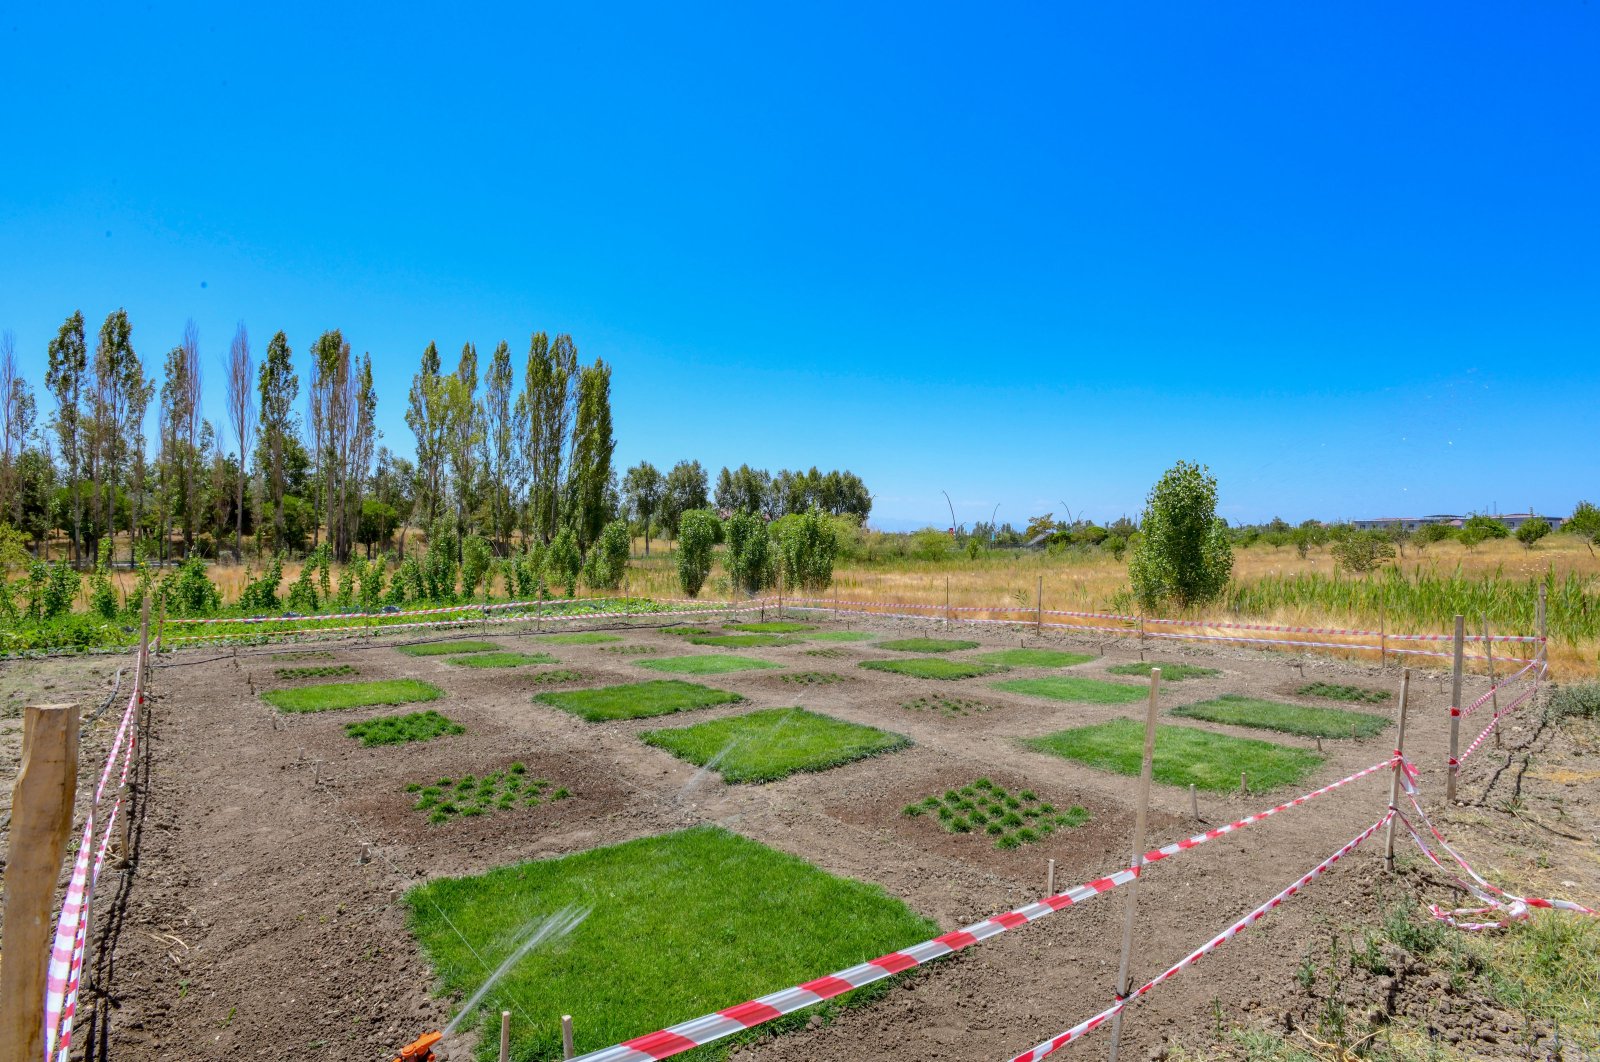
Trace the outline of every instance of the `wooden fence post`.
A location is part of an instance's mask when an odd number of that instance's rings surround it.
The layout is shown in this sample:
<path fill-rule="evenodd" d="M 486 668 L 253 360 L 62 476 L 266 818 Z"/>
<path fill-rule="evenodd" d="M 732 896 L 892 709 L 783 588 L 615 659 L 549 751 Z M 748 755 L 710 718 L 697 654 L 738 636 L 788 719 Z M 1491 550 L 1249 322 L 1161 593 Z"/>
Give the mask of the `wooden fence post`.
<path fill-rule="evenodd" d="M 1491 685 L 1490 695 L 1493 714 L 1495 744 L 1496 748 L 1501 748 L 1503 744 L 1498 721 L 1500 713 L 1499 708 L 1497 678 L 1493 658 L 1490 628 L 1486 612 L 1482 612 L 1482 628 L 1486 665 Z"/>
<path fill-rule="evenodd" d="M 1135 828 L 1132 866 L 1141 877 L 1144 864 L 1147 817 L 1153 770 L 1153 754 L 1157 721 L 1157 702 L 1161 673 L 1161 668 L 1151 668 L 1150 687 Z M 1131 952 L 1139 882 L 1139 877 L 1128 883 L 1120 962 L 1116 988 L 1117 1000 L 1125 999 L 1130 988 Z M 1109 1062 L 1116 1062 L 1119 1050 L 1123 1010 L 1113 1016 L 1112 1038 L 1108 1056 Z"/>
<path fill-rule="evenodd" d="M 1452 686 L 1450 706 L 1449 750 L 1446 799 L 1449 803 L 1455 801 L 1458 769 L 1459 733 L 1464 661 L 1464 616 L 1456 615 L 1454 621 Z"/>
<path fill-rule="evenodd" d="M 4 884 L 3 960 L 0 964 L 0 1036 L 19 1060 L 44 1057 L 44 1004 L 50 943 L 53 935 L 52 907 L 55 888 L 73 818 L 79 751 L 79 710 L 74 704 L 25 707 L 21 767 L 14 785 L 9 855 Z"/>
<path fill-rule="evenodd" d="M 1396 748 L 1397 757 L 1403 755 L 1408 708 L 1410 677 L 1410 668 L 1403 668 L 1398 710 Z M 1396 820 L 1391 817 L 1387 830 L 1385 861 L 1386 870 L 1393 872 L 1395 865 L 1395 846 Z M 1404 764 L 1397 760 L 1392 777 L 1389 805 L 1391 813 L 1397 808 Z"/>
<path fill-rule="evenodd" d="M 1038 582 L 1036 594 L 1036 637 L 1042 636 L 1042 574 L 1038 578 Z"/>

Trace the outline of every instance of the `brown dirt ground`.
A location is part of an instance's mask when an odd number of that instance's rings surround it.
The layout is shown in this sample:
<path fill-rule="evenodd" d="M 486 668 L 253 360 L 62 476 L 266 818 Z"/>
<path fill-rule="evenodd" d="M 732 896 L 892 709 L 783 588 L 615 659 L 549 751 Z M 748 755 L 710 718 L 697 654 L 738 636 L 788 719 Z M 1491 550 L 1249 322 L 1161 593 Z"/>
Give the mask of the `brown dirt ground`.
<path fill-rule="evenodd" d="M 416 746 L 362 749 L 342 727 L 392 708 L 282 717 L 257 697 L 275 685 L 273 649 L 191 649 L 166 656 L 154 676 L 146 786 L 136 862 L 101 885 L 97 935 L 115 944 L 82 1008 L 90 1059 L 378 1059 L 451 1014 L 405 926 L 400 894 L 415 883 L 714 821 L 835 873 L 874 882 L 949 929 L 1019 905 L 1042 894 L 1046 859 L 1056 858 L 1061 888 L 1127 865 L 1136 782 L 1025 749 L 1015 739 L 1143 711 L 1141 707 L 1048 702 L 990 689 L 984 679 L 940 683 L 854 668 L 858 660 L 896 656 L 866 643 L 834 643 L 840 657 L 806 657 L 805 645 L 743 652 L 803 670 L 848 674 L 854 681 L 801 687 L 757 671 L 698 679 L 748 696 L 748 703 L 690 712 L 695 721 L 767 706 L 799 705 L 909 735 L 916 745 L 900 753 L 761 786 L 730 786 L 634 739 L 638 731 L 690 722 L 688 716 L 595 724 L 531 703 L 533 693 L 656 677 L 633 656 L 590 645 L 548 647 L 580 680 L 552 687 L 532 678 L 547 668 L 472 671 L 365 641 L 331 646 L 366 678 L 421 677 L 448 690 L 433 706 L 466 726 L 469 733 Z M 1030 1047 L 1105 1005 L 1113 984 L 1124 901 L 1118 892 L 992 940 L 903 980 L 876 1004 L 733 1049 L 739 1060 L 996 1059 Z M 1400 895 L 1456 902 L 1436 874 L 1383 874 L 1381 837 L 1242 937 L 1129 1010 L 1125 1058 L 1159 1057 L 1177 1045 L 1209 1047 L 1219 1023 L 1299 1028 L 1323 1001 L 1295 981 L 1308 947 L 1334 926 L 1374 924 Z M 1461 805 L 1438 816 L 1482 868 L 1530 890 L 1592 902 L 1600 893 L 1594 784 L 1600 748 L 1592 728 L 1538 728 L 1534 711 L 1509 722 L 1504 751 L 1487 748 L 1465 769 Z M 1383 814 L 1389 779 L 1380 776 L 1154 868 L 1141 888 L 1133 973 L 1146 979 L 1269 896 Z M 1009 852 L 898 814 L 905 802 L 981 775 L 1092 811 L 1091 824 Z M 1072 672 L 1091 676 L 1128 659 L 1200 659 L 1224 674 L 1163 686 L 1163 709 L 1228 691 L 1282 697 L 1315 678 L 1396 689 L 1397 672 L 1278 654 L 1160 647 L 1150 655 L 1118 642 Z M 1454 1057 L 1502 1057 L 1523 1024 L 1479 998 L 1438 989 L 1432 971 L 1402 967 L 1387 980 L 1343 985 L 1354 1003 L 1429 1026 Z M 403 785 L 490 771 L 515 760 L 576 794 L 573 800 L 429 826 Z M 0 676 L 0 705 L 40 696 L 100 703 L 120 658 L 6 665 Z M 1442 804 L 1448 689 L 1439 676 L 1414 680 L 1408 743 L 1434 810 Z M 1304 788 L 1323 784 L 1386 757 L 1393 731 L 1370 741 L 1324 741 L 1326 761 Z M 1194 833 L 1187 791 L 1155 786 L 1150 844 Z M 1293 794 L 1201 795 L 1204 821 L 1225 822 Z M 951 716 L 901 706 L 933 692 L 983 700 L 993 711 Z M 993 647 L 1090 644 L 983 627 L 963 634 Z M 669 653 L 718 652 L 642 627 L 627 637 Z M 1188 721 L 1189 725 L 1309 746 L 1310 741 Z M 491 640 L 526 648 L 537 639 L 500 627 Z M 875 628 L 903 634 L 939 625 L 875 620 Z M 85 772 L 96 766 L 100 724 L 86 741 Z M 0 746 L 8 782 L 16 763 L 14 743 Z M 1068 1050 L 1100 1056 L 1106 1037 Z"/>

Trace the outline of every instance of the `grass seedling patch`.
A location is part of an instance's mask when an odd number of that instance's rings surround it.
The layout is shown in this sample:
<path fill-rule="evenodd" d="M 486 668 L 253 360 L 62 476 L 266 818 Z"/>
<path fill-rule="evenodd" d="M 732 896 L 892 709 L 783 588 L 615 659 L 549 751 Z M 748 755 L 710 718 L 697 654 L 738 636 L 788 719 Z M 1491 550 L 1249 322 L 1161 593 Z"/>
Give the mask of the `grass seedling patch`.
<path fill-rule="evenodd" d="M 430 823 L 437 824 L 459 817 L 474 817 L 521 807 L 537 807 L 544 804 L 568 799 L 574 795 L 566 786 L 558 786 L 546 779 L 528 778 L 524 764 L 515 761 L 504 770 L 493 772 L 480 778 L 471 774 L 459 780 L 445 777 L 431 784 L 411 783 L 404 790 L 418 797 L 412 809 L 426 813 Z"/>
<path fill-rule="evenodd" d="M 843 682 L 854 681 L 852 677 L 834 673 L 810 671 L 806 672 L 788 672 L 778 677 L 781 682 L 798 685 L 823 685 Z"/>
<path fill-rule="evenodd" d="M 789 646 L 800 644 L 799 639 L 770 634 L 750 633 L 752 634 L 720 634 L 688 636 L 687 640 L 691 644 L 725 648 L 756 648 Z"/>
<path fill-rule="evenodd" d="M 987 713 L 997 706 L 982 701 L 936 694 L 917 698 L 902 703 L 900 707 L 907 710 L 932 712 L 945 716 L 956 716 Z"/>
<path fill-rule="evenodd" d="M 1315 696 L 1357 703 L 1380 703 L 1389 699 L 1391 695 L 1389 691 L 1371 689 L 1350 685 L 1316 682 L 1298 688 L 1295 693 L 1307 696 Z"/>
<path fill-rule="evenodd" d="M 987 663 L 1015 667 L 1066 668 L 1094 660 L 1094 655 L 1060 650 L 1016 648 L 976 655 L 973 659 Z"/>
<path fill-rule="evenodd" d="M 828 647 L 804 650 L 804 655 L 821 658 L 837 659 L 846 657 L 850 654 L 841 649 Z"/>
<path fill-rule="evenodd" d="M 835 630 L 816 633 L 809 636 L 809 640 L 829 642 L 858 642 L 871 641 L 877 636 L 869 632 L 861 631 Z"/>
<path fill-rule="evenodd" d="M 1058 830 L 1081 827 L 1091 819 L 1088 810 L 1078 804 L 1063 809 L 1043 800 L 1031 789 L 1010 793 L 987 778 L 980 778 L 967 785 L 928 796 L 903 808 L 902 815 L 909 818 L 930 817 L 949 833 L 973 834 L 990 839 L 997 849 L 1014 848 L 1041 840 Z"/>
<path fill-rule="evenodd" d="M 503 646 L 491 642 L 472 640 L 457 640 L 454 641 L 428 642 L 395 647 L 406 655 L 422 657 L 487 652 L 502 650 Z"/>
<path fill-rule="evenodd" d="M 308 713 L 380 705 L 394 705 L 435 700 L 444 692 L 432 684 L 412 679 L 396 679 L 370 682 L 318 684 L 289 689 L 265 691 L 262 698 L 284 713 Z"/>
<path fill-rule="evenodd" d="M 653 655 L 662 652 L 657 646 L 640 643 L 630 643 L 629 644 L 602 646 L 598 651 L 604 653 L 623 655 Z"/>
<path fill-rule="evenodd" d="M 1153 778 L 1166 784 L 1185 786 L 1191 784 L 1211 792 L 1230 792 L 1238 789 L 1241 773 L 1246 774 L 1250 791 L 1260 791 L 1301 780 L 1325 760 L 1315 753 L 1258 740 L 1221 735 L 1190 727 L 1162 724 L 1157 727 L 1153 764 Z M 1144 724 L 1127 719 L 1118 719 L 1095 725 L 1070 729 L 1024 741 L 1026 746 L 1100 769 L 1131 776 L 1140 774 L 1144 735 Z"/>
<path fill-rule="evenodd" d="M 712 629 L 693 626 L 670 626 L 662 629 L 661 633 L 683 637 L 694 636 L 710 636 L 719 633 Z"/>
<path fill-rule="evenodd" d="M 541 664 L 558 663 L 557 659 L 549 654 L 502 650 L 448 658 L 445 663 L 455 666 L 478 668 L 507 668 Z"/>
<path fill-rule="evenodd" d="M 728 783 L 751 783 L 775 781 L 794 773 L 823 770 L 910 746 L 909 738 L 797 708 L 779 708 L 762 710 L 685 727 L 641 733 L 642 740 L 697 765 L 717 770 Z"/>
<path fill-rule="evenodd" d="M 845 968 L 926 939 L 939 929 L 876 886 L 830 875 L 813 865 L 717 827 L 707 826 L 554 858 L 506 866 L 476 877 L 435 879 L 408 892 L 409 924 L 446 992 L 463 997 L 475 992 L 536 924 L 566 907 L 591 912 L 570 935 L 535 948 L 509 969 L 484 997 L 478 1059 L 497 1058 L 500 1010 L 539 1017 L 513 1023 L 512 1057 L 523 1059 L 561 1058 L 558 1014 L 573 1015 L 578 1052 L 595 1050 L 674 1022 L 809 980 L 822 972 Z M 823 1005 L 823 1014 L 882 995 L 886 982 Z M 812 1010 L 760 1027 L 764 1031 L 804 1024 Z"/>
<path fill-rule="evenodd" d="M 358 674 L 358 669 L 352 665 L 345 664 L 341 665 L 320 665 L 280 668 L 276 669 L 275 674 L 279 680 L 294 680 L 303 678 L 348 676 Z"/>
<path fill-rule="evenodd" d="M 765 622 L 744 623 L 732 622 L 724 625 L 726 630 L 745 633 L 787 634 L 814 630 L 816 625 L 791 621 L 769 621 Z"/>
<path fill-rule="evenodd" d="M 593 631 L 589 632 L 571 632 L 540 636 L 537 641 L 544 644 L 571 645 L 582 645 L 601 644 L 618 642 L 623 640 L 620 636 L 603 632 Z"/>
<path fill-rule="evenodd" d="M 903 652 L 920 653 L 947 653 L 977 648 L 980 643 L 966 640 L 915 637 L 886 641 L 877 643 L 879 648 Z"/>
<path fill-rule="evenodd" d="M 1174 708 L 1172 715 L 1218 723 L 1269 730 L 1309 737 L 1374 737 L 1388 727 L 1390 721 L 1383 716 L 1334 708 L 1300 706 L 1264 700 L 1237 694 L 1227 694 L 1214 699 Z"/>
<path fill-rule="evenodd" d="M 1117 664 L 1106 669 L 1110 674 L 1148 678 L 1152 668 L 1161 668 L 1163 682 L 1176 682 L 1192 678 L 1207 678 L 1221 675 L 1221 671 L 1217 669 L 1182 663 L 1152 661 Z"/>
<path fill-rule="evenodd" d="M 1099 704 L 1112 704 L 1131 703 L 1148 697 L 1148 688 L 1076 676 L 1053 676 L 1041 678 L 1009 680 L 992 684 L 994 689 L 1063 701 Z"/>
<path fill-rule="evenodd" d="M 359 739 L 364 747 L 402 744 L 432 740 L 438 737 L 465 733 L 467 729 L 432 709 L 421 712 L 381 717 L 358 723 L 348 724 L 345 729 L 348 736 Z"/>
<path fill-rule="evenodd" d="M 585 676 L 577 670 L 563 668 L 534 673 L 527 677 L 530 681 L 541 684 L 559 684 L 584 681 Z"/>
<path fill-rule="evenodd" d="M 272 654 L 270 658 L 273 662 L 284 662 L 314 660 L 335 660 L 335 654 L 330 651 L 306 651 Z"/>
<path fill-rule="evenodd" d="M 976 662 L 949 660 L 936 658 L 912 658 L 904 659 L 863 661 L 858 666 L 867 669 L 889 672 L 923 679 L 955 680 L 986 676 L 1004 672 L 1007 668 Z"/>
<path fill-rule="evenodd" d="M 731 656 L 708 654 L 704 655 L 681 656 L 639 661 L 638 666 L 666 672 L 688 674 L 721 674 L 747 670 L 780 668 L 782 665 L 761 660 Z"/>
<path fill-rule="evenodd" d="M 735 703 L 745 700 L 742 695 L 680 680 L 654 680 L 644 682 L 585 690 L 543 693 L 536 696 L 535 701 L 572 713 L 590 722 L 651 717 L 717 705 Z"/>

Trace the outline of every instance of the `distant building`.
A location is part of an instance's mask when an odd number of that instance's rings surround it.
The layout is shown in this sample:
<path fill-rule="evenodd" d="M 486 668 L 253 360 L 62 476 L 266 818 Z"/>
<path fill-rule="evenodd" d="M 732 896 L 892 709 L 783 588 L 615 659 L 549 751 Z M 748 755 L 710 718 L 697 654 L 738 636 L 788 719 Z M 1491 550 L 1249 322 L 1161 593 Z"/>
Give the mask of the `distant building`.
<path fill-rule="evenodd" d="M 1461 528 L 1468 517 L 1451 514 L 1435 514 L 1416 517 L 1385 517 L 1353 520 L 1352 525 L 1358 530 L 1392 530 L 1397 528 L 1409 532 L 1415 531 L 1426 525 L 1436 524 L 1454 528 Z M 1514 532 L 1527 522 L 1537 517 L 1547 521 L 1553 530 L 1558 530 L 1566 519 L 1562 517 L 1529 513 L 1487 514 L 1489 518 L 1503 523 Z"/>

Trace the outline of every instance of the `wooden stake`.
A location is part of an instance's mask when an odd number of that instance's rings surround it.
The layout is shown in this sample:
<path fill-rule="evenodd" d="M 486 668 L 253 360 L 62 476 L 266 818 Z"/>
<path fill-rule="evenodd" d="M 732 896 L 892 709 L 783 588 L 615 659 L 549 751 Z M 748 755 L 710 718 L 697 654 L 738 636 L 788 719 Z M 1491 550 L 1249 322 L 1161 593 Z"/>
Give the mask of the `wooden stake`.
<path fill-rule="evenodd" d="M 1055 896 L 1056 861 L 1053 858 L 1048 860 L 1047 867 L 1047 881 L 1046 896 Z"/>
<path fill-rule="evenodd" d="M 1198 806 L 1196 784 L 1190 783 L 1189 788 L 1189 792 L 1191 803 L 1191 810 L 1192 816 L 1197 822 L 1200 818 Z"/>
<path fill-rule="evenodd" d="M 1039 575 L 1036 596 L 1036 637 L 1042 635 L 1042 575 Z"/>
<path fill-rule="evenodd" d="M 511 1010 L 502 1010 L 501 1014 L 500 1035 L 499 1062 L 510 1062 L 510 1044 Z"/>
<path fill-rule="evenodd" d="M 1452 684 L 1450 703 L 1449 749 L 1446 802 L 1455 802 L 1458 764 L 1460 713 L 1464 660 L 1464 616 L 1456 614 L 1454 624 Z"/>
<path fill-rule="evenodd" d="M 1411 674 L 1409 667 L 1402 670 L 1402 676 L 1397 723 L 1396 750 L 1397 754 L 1403 754 L 1408 707 L 1410 678 Z M 1387 830 L 1385 861 L 1386 870 L 1392 872 L 1395 867 L 1395 851 L 1396 819 L 1391 817 Z M 1403 764 L 1397 761 L 1394 769 L 1389 800 L 1389 809 L 1391 813 L 1395 812 L 1400 792 L 1401 774 L 1404 768 Z"/>
<path fill-rule="evenodd" d="M 1385 612 L 1380 606 L 1380 670 L 1386 670 L 1386 619 Z"/>
<path fill-rule="evenodd" d="M 74 704 L 25 707 L 21 767 L 13 787 L 9 861 L 4 878 L 4 924 L 0 947 L 6 961 L 0 962 L 0 1034 L 11 1058 L 32 1059 L 44 1057 L 43 1010 L 52 926 L 52 900 L 72 822 L 79 753 L 79 710 Z"/>
<path fill-rule="evenodd" d="M 574 1059 L 575 1053 L 573 1031 L 573 1024 L 571 1015 L 562 1015 L 561 1023 L 564 1059 Z"/>
<path fill-rule="evenodd" d="M 1246 772 L 1241 772 L 1240 796 L 1248 796 L 1247 776 Z"/>
<path fill-rule="evenodd" d="M 952 619 L 950 595 L 950 582 L 948 574 L 945 580 L 945 624 L 948 627 Z"/>
<path fill-rule="evenodd" d="M 1495 745 L 1497 749 L 1502 747 L 1501 731 L 1498 725 L 1499 709 L 1497 682 L 1492 652 L 1492 643 L 1490 639 L 1490 629 L 1486 612 L 1482 612 L 1482 625 L 1483 639 L 1487 670 L 1491 684 L 1491 703 L 1493 712 Z"/>
<path fill-rule="evenodd" d="M 1153 760 L 1157 715 L 1157 701 L 1161 672 L 1160 668 L 1152 668 L 1135 828 L 1132 863 L 1136 873 L 1142 874 L 1149 800 L 1153 770 Z M 1115 990 L 1118 999 L 1124 999 L 1131 987 L 1130 978 L 1131 952 L 1139 882 L 1137 877 L 1128 884 L 1119 971 Z M 1108 1058 L 1110 1062 L 1116 1062 L 1120 1045 L 1121 1023 L 1123 1012 L 1119 1010 L 1113 1018 L 1112 1037 Z"/>

